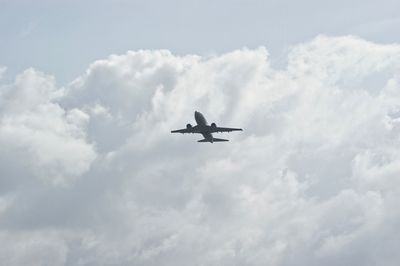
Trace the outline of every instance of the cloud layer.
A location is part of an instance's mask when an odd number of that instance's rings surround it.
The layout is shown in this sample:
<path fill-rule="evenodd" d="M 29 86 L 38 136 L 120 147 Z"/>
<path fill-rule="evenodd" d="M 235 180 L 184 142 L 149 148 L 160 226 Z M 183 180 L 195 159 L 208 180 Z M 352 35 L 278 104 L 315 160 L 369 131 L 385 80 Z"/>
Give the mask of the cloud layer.
<path fill-rule="evenodd" d="M 319 36 L 309 42 L 294 46 L 288 54 L 288 65 L 284 70 L 271 66 L 266 48 L 237 50 L 223 55 L 204 57 L 194 55 L 176 56 L 167 51 L 132 51 L 94 62 L 85 73 L 64 88 L 58 88 L 53 78 L 31 68 L 18 75 L 13 83 L 0 85 L 0 183 L 0 244 L 0 260 L 8 265 L 195 265 L 393 265 L 399 261 L 397 229 L 400 222 L 399 200 L 400 146 L 400 45 L 379 45 L 352 36 L 332 37 Z M 244 132 L 227 136 L 232 141 L 224 144 L 198 144 L 196 136 L 171 135 L 169 131 L 193 122 L 193 110 L 200 110 L 209 121 L 226 126 L 244 127 Z"/>

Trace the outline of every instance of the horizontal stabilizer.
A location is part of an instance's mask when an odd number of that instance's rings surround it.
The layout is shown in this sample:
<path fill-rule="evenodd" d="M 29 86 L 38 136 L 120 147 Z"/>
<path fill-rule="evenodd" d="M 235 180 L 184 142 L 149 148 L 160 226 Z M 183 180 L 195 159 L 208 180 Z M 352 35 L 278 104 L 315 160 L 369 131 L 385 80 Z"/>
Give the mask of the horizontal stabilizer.
<path fill-rule="evenodd" d="M 213 138 L 213 142 L 225 142 L 230 140 L 225 139 Z M 202 140 L 197 141 L 199 142 L 210 142 L 210 141 L 206 139 L 202 139 Z"/>

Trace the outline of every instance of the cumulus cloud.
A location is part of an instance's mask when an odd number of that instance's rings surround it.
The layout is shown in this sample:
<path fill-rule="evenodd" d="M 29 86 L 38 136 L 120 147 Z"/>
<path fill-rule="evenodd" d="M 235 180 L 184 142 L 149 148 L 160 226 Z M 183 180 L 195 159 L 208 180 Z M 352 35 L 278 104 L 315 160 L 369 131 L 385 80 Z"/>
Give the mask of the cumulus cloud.
<path fill-rule="evenodd" d="M 25 175 L 34 176 L 52 182 L 67 182 L 69 178 L 74 178 L 78 177 L 88 170 L 96 155 L 93 145 L 86 141 L 85 125 L 90 117 L 79 109 L 65 110 L 57 103 L 57 99 L 62 96 L 63 91 L 55 87 L 54 78 L 45 75 L 32 69 L 28 69 L 18 76 L 13 84 L 4 87 L 1 97 L 0 136 L 0 141 L 2 148 L 1 155 L 4 175 L 3 180 L 14 181 L 20 177 L 8 172 L 26 167 Z"/>
<path fill-rule="evenodd" d="M 0 241 L 5 243 L 15 236 L 17 240 L 12 248 L 3 250 L 0 255 L 12 265 L 24 265 L 26 260 L 42 262 L 44 258 L 54 265 L 276 265 L 394 265 L 400 259 L 396 250 L 400 243 L 396 235 L 400 214 L 395 207 L 399 199 L 400 131 L 400 45 L 380 45 L 351 36 L 331 37 L 320 36 L 308 42 L 296 45 L 289 52 L 287 69 L 277 69 L 270 64 L 268 52 L 265 48 L 237 50 L 223 55 L 204 57 L 194 55 L 176 56 L 165 50 L 153 51 L 132 51 L 94 62 L 85 73 L 65 88 L 57 88 L 53 78 L 31 69 L 19 75 L 14 83 L 1 87 L 0 154 L 3 187 L 0 199 L 1 230 Z M 202 111 L 209 121 L 226 126 L 239 126 L 245 129 L 243 133 L 228 135 L 232 142 L 200 145 L 196 137 L 171 135 L 169 131 L 193 121 L 193 110 Z"/>

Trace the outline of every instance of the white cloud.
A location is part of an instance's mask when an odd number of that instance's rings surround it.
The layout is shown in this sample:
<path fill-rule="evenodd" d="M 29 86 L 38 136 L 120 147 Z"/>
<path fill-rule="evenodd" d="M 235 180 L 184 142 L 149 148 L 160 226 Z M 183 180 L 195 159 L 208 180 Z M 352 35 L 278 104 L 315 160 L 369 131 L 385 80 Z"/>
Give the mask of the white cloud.
<path fill-rule="evenodd" d="M 33 167 L 36 176 L 49 180 L 76 180 L 63 188 L 20 179 L 20 185 L 6 186 L 3 192 L 14 195 L 0 214 L 4 220 L 0 225 L 3 231 L 12 228 L 16 235 L 23 229 L 29 232 L 55 230 L 57 245 L 50 251 L 58 259 L 53 265 L 190 265 L 395 265 L 399 258 L 396 251 L 399 241 L 396 236 L 400 213 L 396 211 L 400 136 L 399 118 L 400 106 L 399 66 L 400 45 L 380 45 L 350 36 L 332 38 L 320 36 L 311 41 L 294 46 L 289 55 L 287 70 L 278 70 L 270 65 L 266 48 L 243 49 L 219 56 L 201 57 L 192 55 L 177 57 L 166 51 L 136 51 L 94 62 L 85 73 L 65 89 L 56 89 L 53 79 L 31 69 L 21 74 L 2 96 L 0 140 L 9 152 L 1 154 L 0 163 L 13 175 L 20 174 L 23 167 Z M 193 110 L 202 111 L 208 119 L 222 125 L 244 127 L 244 133 L 228 135 L 232 141 L 226 144 L 199 145 L 195 136 L 170 135 L 169 131 L 193 121 Z M 5 162 L 13 161 L 18 169 L 10 168 Z"/>
<path fill-rule="evenodd" d="M 86 114 L 78 110 L 65 111 L 56 101 L 62 94 L 62 90 L 56 89 L 53 78 L 33 70 L 29 69 L 17 77 L 15 83 L 6 87 L 5 92 L 2 96 L 2 101 L 0 121 L 0 141 L 2 148 L 1 154 L 10 164 L 6 168 L 27 168 L 26 175 L 34 175 L 45 180 L 56 183 L 65 183 L 72 177 L 76 178 L 88 170 L 91 163 L 95 158 L 96 154 L 92 145 L 86 142 L 85 125 L 89 119 Z M 9 176 L 5 170 L 5 179 L 17 179 L 18 176 Z"/>

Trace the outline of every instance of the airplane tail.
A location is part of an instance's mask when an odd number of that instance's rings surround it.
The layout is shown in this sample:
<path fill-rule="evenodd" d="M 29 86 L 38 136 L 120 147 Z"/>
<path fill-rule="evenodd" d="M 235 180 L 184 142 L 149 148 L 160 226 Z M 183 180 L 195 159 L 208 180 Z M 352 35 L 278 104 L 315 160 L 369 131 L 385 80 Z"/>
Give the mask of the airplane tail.
<path fill-rule="evenodd" d="M 213 138 L 213 142 L 225 142 L 230 140 L 225 139 Z M 210 141 L 206 139 L 202 139 L 202 140 L 197 141 L 199 142 L 210 142 Z"/>

